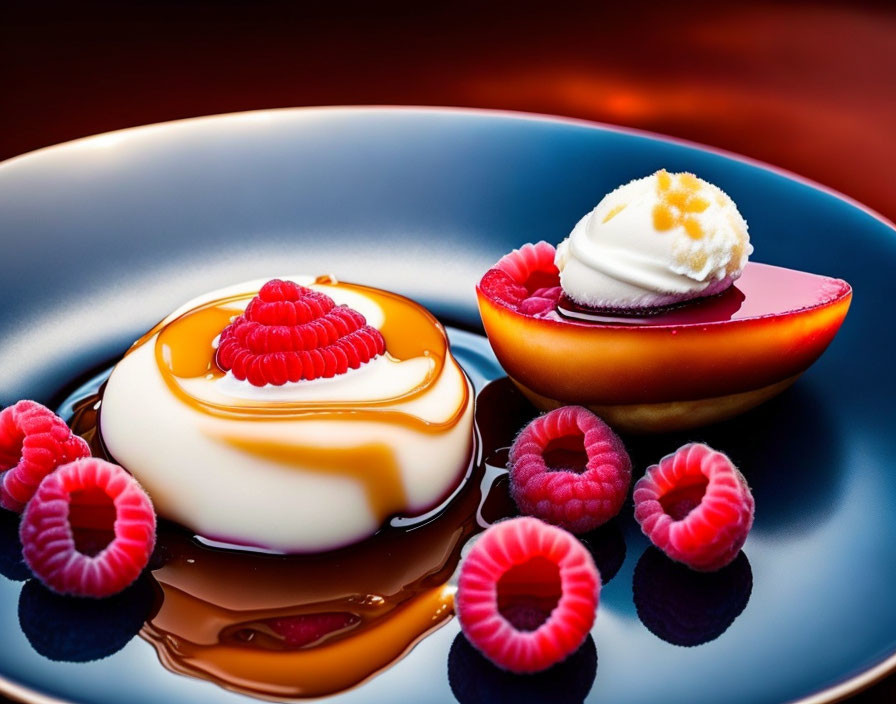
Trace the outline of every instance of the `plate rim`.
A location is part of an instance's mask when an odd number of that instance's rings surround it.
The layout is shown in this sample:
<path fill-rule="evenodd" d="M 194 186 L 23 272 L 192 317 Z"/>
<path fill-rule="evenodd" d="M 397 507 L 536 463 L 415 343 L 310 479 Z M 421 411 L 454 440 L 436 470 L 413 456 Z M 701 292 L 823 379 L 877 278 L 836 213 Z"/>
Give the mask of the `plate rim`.
<path fill-rule="evenodd" d="M 21 161 L 71 147 L 86 146 L 92 141 L 120 139 L 139 132 L 161 131 L 178 125 L 252 117 L 260 119 L 269 114 L 304 113 L 384 113 L 464 115 L 471 117 L 501 117 L 525 122 L 548 123 L 579 127 L 646 138 L 655 141 L 697 150 L 763 170 L 834 197 L 861 211 L 896 232 L 896 222 L 855 198 L 822 183 L 793 171 L 747 155 L 696 141 L 644 129 L 587 119 L 532 111 L 471 107 L 428 105 L 358 104 L 279 107 L 217 113 L 175 119 L 127 127 L 77 138 L 45 146 L 0 160 L 0 171 Z"/>
<path fill-rule="evenodd" d="M 38 148 L 0 161 L 0 174 L 18 163 L 55 152 L 108 141 L 112 143 L 136 133 L 161 132 L 186 123 L 192 124 L 240 118 L 262 118 L 269 114 L 306 113 L 384 113 L 434 115 L 461 115 L 471 117 L 499 117 L 524 122 L 556 124 L 639 137 L 707 153 L 768 172 L 832 197 L 876 220 L 896 234 L 896 223 L 871 207 L 844 193 L 785 168 L 735 152 L 694 141 L 648 130 L 580 118 L 528 111 L 470 107 L 422 105 L 359 104 L 347 105 L 296 106 L 219 113 L 182 118 L 128 127 L 86 136 Z M 801 698 L 787 701 L 781 704 L 833 704 L 855 695 L 896 673 L 896 651 L 876 664 L 838 683 Z M 57 698 L 16 682 L 0 673 L 0 695 L 28 704 L 73 704 L 72 700 Z"/>

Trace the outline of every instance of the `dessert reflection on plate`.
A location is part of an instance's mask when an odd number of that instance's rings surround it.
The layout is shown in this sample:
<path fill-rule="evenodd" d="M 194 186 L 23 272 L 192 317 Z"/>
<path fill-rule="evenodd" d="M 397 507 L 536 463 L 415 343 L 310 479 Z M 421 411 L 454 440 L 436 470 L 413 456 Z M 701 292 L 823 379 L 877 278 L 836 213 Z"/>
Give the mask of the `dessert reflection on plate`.
<path fill-rule="evenodd" d="M 158 612 L 143 628 L 140 635 L 155 647 L 162 663 L 172 671 L 209 680 L 244 693 L 274 697 L 314 697 L 334 693 L 356 685 L 400 658 L 423 636 L 442 625 L 452 614 L 453 590 L 446 585 L 459 562 L 461 547 L 472 531 L 479 490 L 472 486 L 441 518 L 411 532 L 388 530 L 360 545 L 320 556 L 288 557 L 227 551 L 202 546 L 188 535 L 171 530 L 162 540 L 168 552 L 167 563 L 153 573 L 164 594 Z"/>

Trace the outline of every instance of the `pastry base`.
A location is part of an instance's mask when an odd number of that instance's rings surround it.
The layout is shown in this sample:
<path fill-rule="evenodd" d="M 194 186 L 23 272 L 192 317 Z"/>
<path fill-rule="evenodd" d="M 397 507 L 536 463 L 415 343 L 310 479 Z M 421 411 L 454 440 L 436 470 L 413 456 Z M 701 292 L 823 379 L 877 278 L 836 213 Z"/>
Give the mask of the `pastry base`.
<path fill-rule="evenodd" d="M 656 403 L 603 405 L 599 404 L 583 404 L 617 430 L 622 432 L 643 434 L 668 432 L 690 429 L 726 420 L 753 408 L 777 395 L 793 384 L 800 375 L 798 374 L 776 383 L 745 392 L 701 399 Z M 563 401 L 541 395 L 511 377 L 512 381 L 529 400 L 541 410 L 548 411 L 568 404 Z"/>

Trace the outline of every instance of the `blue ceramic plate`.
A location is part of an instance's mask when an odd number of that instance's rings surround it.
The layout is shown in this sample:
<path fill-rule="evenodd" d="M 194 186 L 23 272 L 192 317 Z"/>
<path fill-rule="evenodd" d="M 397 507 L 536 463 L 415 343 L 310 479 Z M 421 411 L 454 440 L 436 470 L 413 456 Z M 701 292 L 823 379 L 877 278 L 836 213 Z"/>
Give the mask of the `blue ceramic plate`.
<path fill-rule="evenodd" d="M 604 590 L 593 637 L 577 656 L 575 673 L 528 681 L 504 677 L 476 658 L 452 622 L 424 640 L 396 666 L 332 700 L 342 702 L 522 701 L 563 691 L 569 701 L 662 702 L 753 704 L 831 700 L 896 666 L 896 601 L 891 597 L 896 567 L 894 391 L 896 233 L 887 222 L 836 194 L 752 162 L 652 136 L 566 121 L 484 112 L 390 109 L 325 109 L 262 112 L 201 119 L 112 133 L 41 151 L 0 164 L 0 295 L 0 403 L 31 397 L 56 406 L 85 378 L 115 362 L 132 340 L 183 301 L 218 286 L 286 271 L 324 272 L 397 291 L 421 301 L 451 326 L 457 354 L 479 387 L 502 375 L 480 333 L 473 286 L 491 263 L 516 245 L 540 239 L 558 242 L 607 190 L 660 168 L 693 171 L 726 189 L 749 221 L 756 260 L 844 278 L 855 287 L 854 305 L 832 348 L 789 392 L 757 411 L 718 427 L 691 433 L 731 453 L 753 485 L 757 507 L 755 526 L 734 569 L 717 582 L 693 584 L 650 551 L 626 511 L 616 526 L 625 547 Z M 0 691 L 34 701 L 202 703 L 248 701 L 243 695 L 165 669 L 146 640 L 132 636 L 147 613 L 124 604 L 70 619 L 63 605 L 49 603 L 15 558 L 14 528 L 6 517 L 0 539 Z M 680 441 L 681 437 L 661 437 L 635 444 L 636 473 Z"/>

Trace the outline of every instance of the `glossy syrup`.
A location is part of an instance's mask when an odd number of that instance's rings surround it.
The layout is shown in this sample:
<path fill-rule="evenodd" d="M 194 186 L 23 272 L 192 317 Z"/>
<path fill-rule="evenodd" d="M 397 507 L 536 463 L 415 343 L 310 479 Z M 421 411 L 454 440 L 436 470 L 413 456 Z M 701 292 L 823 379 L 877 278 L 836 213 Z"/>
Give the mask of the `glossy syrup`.
<path fill-rule="evenodd" d="M 477 396 L 475 462 L 469 478 L 449 503 L 423 523 L 408 528 L 390 524 L 366 541 L 335 551 L 316 555 L 288 556 L 217 548 L 205 544 L 180 527 L 161 520 L 151 574 L 158 587 L 158 602 L 139 634 L 154 647 L 163 665 L 173 672 L 209 680 L 221 686 L 259 697 L 296 698 L 325 696 L 355 686 L 397 661 L 426 635 L 453 617 L 453 580 L 465 542 L 495 520 L 515 514 L 505 478 L 506 451 L 518 429 L 536 413 L 505 379 L 485 386 Z M 73 429 L 90 443 L 94 455 L 110 458 L 98 430 L 103 390 L 99 380 L 67 404 Z M 303 638 L 290 637 L 290 629 L 307 635 Z"/>
<path fill-rule="evenodd" d="M 779 267 L 750 262 L 734 285 L 718 295 L 677 306 L 628 314 L 620 312 L 599 312 L 579 306 L 565 297 L 558 303 L 558 311 L 562 317 L 572 321 L 610 325 L 639 325 L 662 326 L 701 325 L 743 320 L 800 311 L 833 302 L 851 291 L 848 284 L 840 280 Z"/>
<path fill-rule="evenodd" d="M 398 662 L 421 640 L 450 621 L 455 579 L 463 545 L 492 522 L 514 514 L 505 467 L 512 437 L 537 413 L 496 368 L 481 337 L 453 331 L 453 350 L 476 386 L 477 460 L 470 476 L 448 504 L 412 527 L 396 519 L 367 541 L 322 555 L 286 556 L 223 549 L 205 544 L 177 525 L 160 521 L 157 548 L 146 571 L 136 584 L 94 609 L 83 600 L 55 595 L 33 579 L 22 587 L 18 623 L 35 650 L 46 659 L 79 662 L 111 657 L 139 634 L 171 673 L 209 682 L 206 698 L 216 700 L 215 685 L 261 699 L 282 700 L 327 696 L 355 687 Z M 629 509 L 589 535 L 578 536 L 596 562 L 603 585 L 600 608 L 620 618 L 640 618 L 654 649 L 657 643 L 688 646 L 689 652 L 722 636 L 747 607 L 753 585 L 750 564 L 743 552 L 729 567 L 707 576 L 680 567 L 646 547 Z M 433 667 L 432 657 L 447 662 L 447 681 L 458 701 L 468 701 L 471 688 L 490 701 L 581 701 L 596 679 L 597 656 L 592 636 L 563 664 L 538 675 L 517 678 L 495 667 L 458 634 L 449 650 L 415 654 L 401 665 L 412 679 L 418 666 Z M 101 457 L 106 453 L 97 430 L 105 373 L 81 387 L 58 409 Z M 721 428 L 704 439 L 741 456 L 759 438 L 785 426 L 779 417 L 812 416 L 811 404 L 754 419 L 758 426 Z M 16 521 L 0 521 L 0 575 L 19 581 L 30 576 L 24 564 L 3 558 L 21 554 Z M 627 442 L 635 466 L 642 467 L 689 438 L 671 436 Z M 522 629 L 535 621 L 516 623 L 514 613 L 531 616 L 531 609 L 516 610 L 504 603 L 505 616 Z M 757 483 L 753 488 L 768 507 L 781 491 L 777 483 L 771 496 Z M 44 638 L 49 613 L 57 639 Z M 744 467 L 767 461 L 761 449 L 756 463 L 745 458 Z M 785 431 L 783 445 L 793 441 Z"/>
<path fill-rule="evenodd" d="M 462 333 L 452 349 L 476 387 L 476 459 L 470 476 L 446 505 L 413 527 L 395 519 L 369 540 L 335 551 L 314 555 L 286 556 L 213 547 L 168 521 L 160 521 L 157 548 L 145 576 L 110 606 L 122 612 L 104 616 L 130 627 L 155 649 L 160 662 L 170 671 L 258 698 L 279 700 L 323 697 L 355 687 L 397 663 L 422 639 L 452 619 L 455 580 L 464 544 L 493 522 L 516 514 L 505 469 L 509 446 L 521 427 L 538 414 L 510 381 L 499 374 L 479 338 Z M 634 582 L 616 594 L 612 611 L 633 610 L 653 637 L 677 646 L 698 646 L 719 638 L 746 608 L 752 590 L 752 573 L 746 555 L 712 576 L 690 572 L 648 549 L 637 559 Z M 514 677 L 489 664 L 459 633 L 447 656 L 448 679 L 453 693 L 463 702 L 468 681 L 502 701 L 516 691 L 524 702 L 530 687 L 553 693 L 573 687 L 579 702 L 595 680 L 597 658 L 592 637 L 562 665 L 536 676 Z M 623 567 L 628 553 L 644 545 L 628 509 L 618 518 L 580 538 L 595 560 L 605 589 Z M 89 442 L 95 455 L 109 457 L 97 430 L 106 372 L 80 388 L 58 411 Z M 643 467 L 687 438 L 661 437 L 627 443 L 635 465 Z M 22 609 L 42 613 L 51 606 L 65 614 L 77 606 L 32 584 Z M 729 428 L 706 440 L 736 450 L 741 433 Z M 16 534 L 0 530 L 0 541 L 15 542 Z M 112 642 L 101 658 L 123 646 Z M 750 437 L 767 433 L 761 428 L 746 433 Z M 71 629 L 84 628 L 81 617 Z M 603 590 L 610 603 L 612 590 Z"/>

